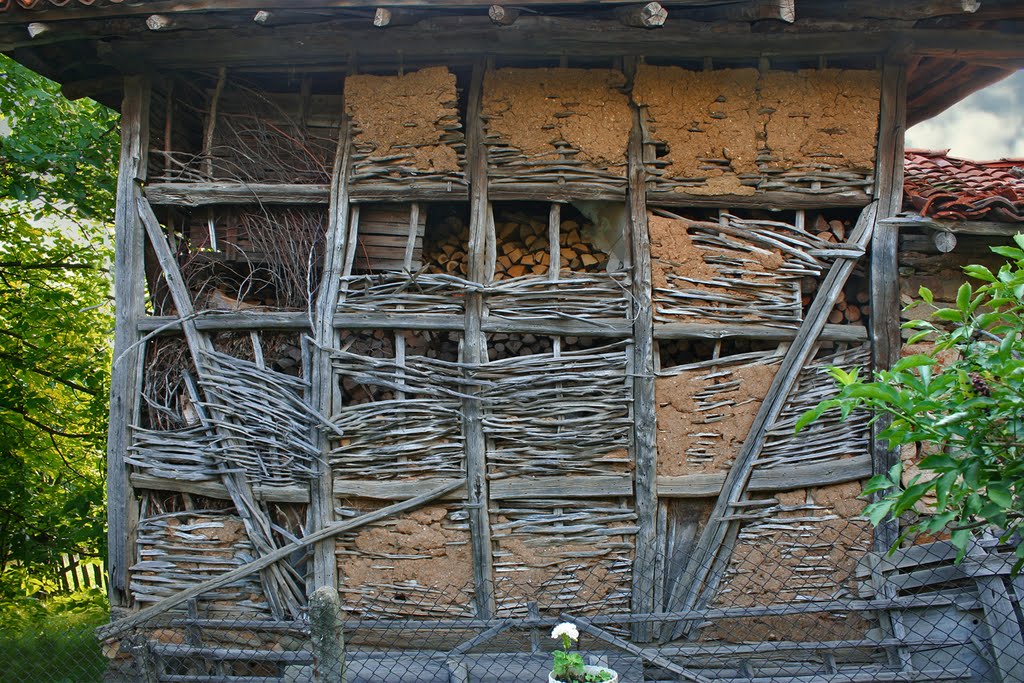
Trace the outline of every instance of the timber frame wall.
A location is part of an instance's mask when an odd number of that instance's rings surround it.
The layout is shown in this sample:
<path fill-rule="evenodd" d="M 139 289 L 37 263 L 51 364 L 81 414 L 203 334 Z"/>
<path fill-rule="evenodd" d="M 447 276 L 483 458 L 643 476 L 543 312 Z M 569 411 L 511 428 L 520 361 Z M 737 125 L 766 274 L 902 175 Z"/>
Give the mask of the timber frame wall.
<path fill-rule="evenodd" d="M 684 610 L 707 604 L 708 594 L 720 581 L 740 524 L 734 521 L 710 522 L 704 527 L 690 561 L 664 596 L 666 566 L 660 562 L 666 531 L 659 505 L 672 498 L 712 498 L 712 519 L 727 519 L 742 507 L 748 493 L 856 481 L 888 468 L 895 455 L 876 444 L 870 462 L 860 457 L 827 466 L 794 470 L 781 482 L 751 475 L 751 466 L 819 340 L 864 341 L 857 328 L 826 325 L 826 319 L 861 254 L 871 250 L 871 338 L 874 367 L 885 367 L 899 351 L 898 325 L 894 231 L 881 221 L 899 211 L 907 72 L 898 60 L 883 63 L 877 164 L 871 193 L 803 194 L 770 191 L 744 195 L 665 198 L 651 190 L 644 162 L 644 135 L 637 111 L 628 148 L 628 184 L 624 191 L 562 190 L 556 186 L 512 193 L 517 198 L 551 202 L 554 231 L 559 203 L 579 198 L 626 202 L 632 279 L 630 289 L 631 308 L 619 324 L 570 319 L 525 323 L 485 319 L 480 289 L 465 291 L 465 316 L 337 312 L 358 223 L 359 209 L 365 201 L 409 201 L 409 190 L 372 188 L 362 195 L 350 184 L 351 144 L 347 122 L 342 124 L 329 187 L 246 186 L 241 201 L 292 204 L 314 201 L 327 205 L 328 224 L 323 281 L 311 313 L 195 313 L 152 205 L 213 205 L 240 201 L 238 187 L 214 184 L 147 184 L 145 188 L 152 80 L 135 76 L 125 80 L 123 144 L 118 190 L 116 275 L 118 308 L 112 393 L 109 468 L 111 594 L 114 606 L 129 607 L 129 567 L 133 565 L 138 520 L 137 489 L 168 490 L 232 499 L 239 510 L 259 510 L 259 500 L 309 502 L 308 538 L 324 536 L 313 545 L 307 593 L 319 586 L 337 586 L 335 496 L 355 493 L 394 500 L 415 500 L 444 495 L 466 502 L 472 548 L 475 612 L 485 619 L 495 612 L 486 449 L 479 402 L 470 386 L 462 400 L 466 479 L 426 478 L 418 485 L 341 488 L 324 469 L 330 447 L 330 429 L 316 424 L 312 435 L 321 455 L 313 484 L 260 489 L 234 474 L 224 474 L 223 487 L 128 474 L 125 457 L 140 410 L 143 335 L 182 330 L 203 380 L 202 358 L 214 352 L 209 337 L 217 331 L 294 330 L 310 336 L 308 403 L 312 415 L 329 415 L 336 391 L 331 385 L 332 349 L 337 348 L 339 330 L 380 329 L 451 329 L 463 333 L 463 364 L 486 362 L 486 334 L 496 332 L 592 336 L 628 342 L 634 474 L 562 479 L 551 485 L 529 480 L 502 482 L 505 496 L 513 499 L 538 495 L 631 497 L 636 521 L 632 570 L 632 611 Z M 787 329 L 764 325 L 654 323 L 647 203 L 664 207 L 670 203 L 678 206 L 798 210 L 833 207 L 864 208 L 841 256 L 834 260 L 801 324 Z M 791 342 L 746 439 L 727 475 L 658 476 L 655 440 L 655 344 L 659 340 L 734 336 Z M 472 64 L 466 130 L 467 190 L 462 196 L 469 206 L 469 283 L 487 284 L 494 251 L 493 186 L 487 182 L 488 165 L 480 115 L 481 83 L 488 64 L 483 60 Z M 159 262 L 181 319 L 146 316 L 143 252 L 149 248 Z M 285 572 L 266 571 L 262 577 L 288 596 L 275 610 L 295 615 L 304 591 Z M 268 530 L 257 541 L 261 522 L 252 518 L 245 524 L 258 555 L 268 560 L 281 550 Z M 412 199 L 432 199 L 431 189 L 416 190 L 413 182 Z M 878 548 L 890 544 L 892 529 L 875 538 Z M 627 73 L 637 65 L 632 59 L 624 66 Z"/>

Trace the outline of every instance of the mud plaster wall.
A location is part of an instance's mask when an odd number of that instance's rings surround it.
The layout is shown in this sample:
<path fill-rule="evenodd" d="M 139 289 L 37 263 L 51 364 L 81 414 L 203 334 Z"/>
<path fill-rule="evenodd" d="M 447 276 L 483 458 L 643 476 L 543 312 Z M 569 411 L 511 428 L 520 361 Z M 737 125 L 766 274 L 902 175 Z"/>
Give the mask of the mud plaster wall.
<path fill-rule="evenodd" d="M 761 73 L 754 69 L 729 69 L 696 72 L 677 67 L 640 65 L 633 88 L 633 100 L 646 109 L 650 136 L 668 146 L 664 176 L 671 178 L 708 178 L 705 187 L 688 187 L 685 191 L 692 194 L 754 193 L 754 187 L 740 184 L 739 174 L 759 174 L 759 155 L 770 154 L 769 168 L 782 168 L 825 162 L 842 168 L 870 170 L 873 166 L 880 95 L 879 73 L 828 69 Z M 706 160 L 724 160 L 728 165 L 709 164 Z"/>
<path fill-rule="evenodd" d="M 471 594 L 467 589 L 473 582 L 471 552 L 467 531 L 451 520 L 449 507 L 440 505 L 431 505 L 370 526 L 341 538 L 338 544 L 338 564 L 342 601 L 350 611 L 375 615 L 413 616 L 461 610 L 469 601 Z"/>
<path fill-rule="evenodd" d="M 576 159 L 622 176 L 626 174 L 626 152 L 633 121 L 628 98 L 621 90 L 625 83 L 624 74 L 613 70 L 556 68 L 524 69 L 511 68 L 489 71 L 485 76 L 483 90 L 483 110 L 488 134 L 532 157 L 554 161 L 558 159 L 560 148 L 567 145 L 578 151 Z"/>
<path fill-rule="evenodd" d="M 655 380 L 658 459 L 657 470 L 659 475 L 672 476 L 728 470 L 744 441 L 777 370 L 777 366 L 752 364 L 731 368 L 728 376 L 708 377 L 722 374 L 712 369 L 685 371 L 670 377 L 660 377 Z M 717 386 L 725 388 L 706 400 L 700 397 Z M 712 409 L 706 406 L 724 402 Z"/>
<path fill-rule="evenodd" d="M 800 600 L 822 600 L 855 597 L 855 565 L 871 548 L 871 532 L 869 522 L 858 518 L 866 504 L 856 498 L 862 493 L 859 481 L 837 485 L 775 493 L 777 504 L 768 510 L 765 518 L 749 524 L 742 529 L 725 578 L 715 599 L 715 606 L 730 607 L 789 603 Z M 857 614 L 810 614 L 719 621 L 704 634 L 705 639 L 743 641 L 854 639 L 864 637 L 869 624 Z"/>
<path fill-rule="evenodd" d="M 398 76 L 353 75 L 345 79 L 345 99 L 348 112 L 358 130 L 354 137 L 355 143 L 365 143 L 373 147 L 373 155 L 378 157 L 408 153 L 413 155 L 416 168 L 426 171 L 459 171 L 458 153 L 443 142 L 451 122 L 458 119 L 456 77 L 445 67 L 432 67 Z"/>

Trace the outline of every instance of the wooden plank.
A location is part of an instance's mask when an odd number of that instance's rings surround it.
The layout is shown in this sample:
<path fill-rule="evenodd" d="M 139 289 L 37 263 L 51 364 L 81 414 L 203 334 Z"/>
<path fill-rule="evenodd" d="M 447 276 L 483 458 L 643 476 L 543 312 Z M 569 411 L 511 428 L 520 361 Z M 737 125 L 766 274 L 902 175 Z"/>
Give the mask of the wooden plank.
<path fill-rule="evenodd" d="M 231 205 L 248 204 L 271 205 L 279 204 L 294 205 L 327 204 L 330 199 L 331 185 L 262 184 L 258 183 L 226 182 L 208 182 L 206 183 L 157 183 L 146 185 L 145 195 L 153 206 L 161 205 L 194 207 L 210 205 Z"/>
<path fill-rule="evenodd" d="M 830 485 L 869 478 L 872 474 L 870 455 L 807 465 L 799 465 L 776 469 L 754 469 L 746 490 L 753 492 L 771 492 Z M 659 498 L 705 498 L 719 495 L 726 479 L 726 474 L 695 474 L 682 476 L 658 476 L 657 481 Z"/>
<path fill-rule="evenodd" d="M 130 480 L 135 489 L 144 489 L 156 491 L 172 491 L 229 501 L 231 497 L 226 486 L 217 481 L 207 481 L 199 482 L 170 479 L 139 473 L 131 473 Z M 255 484 L 252 488 L 254 498 L 259 501 L 305 504 L 309 502 L 309 488 L 300 486 L 274 487 Z"/>
<path fill-rule="evenodd" d="M 900 357 L 902 342 L 900 332 L 900 291 L 898 273 L 898 230 L 890 224 L 878 223 L 872 236 L 870 267 L 870 332 L 872 344 L 872 371 L 890 368 Z M 887 62 L 883 70 L 875 195 L 878 200 L 878 219 L 886 219 L 900 212 L 902 203 L 904 158 L 903 143 L 906 121 L 906 65 Z M 887 415 L 880 415 L 871 425 L 874 474 L 886 473 L 899 459 L 899 449 L 890 447 L 880 434 L 892 421 Z M 899 526 L 897 520 L 885 520 L 874 529 L 874 545 L 877 550 L 887 549 L 894 544 L 899 534 Z"/>
<path fill-rule="evenodd" d="M 351 156 L 351 133 L 348 119 L 343 115 L 332 172 L 327 239 L 324 267 L 314 311 L 313 328 L 315 343 L 312 353 L 312 367 L 307 370 L 310 381 L 310 403 L 321 415 L 333 414 L 334 378 L 330 349 L 337 347 L 337 333 L 334 324 L 334 313 L 338 305 L 349 224 L 349 205 L 347 193 Z M 334 520 L 334 501 L 331 471 L 328 456 L 331 446 L 329 436 L 317 428 L 312 436 L 323 454 L 317 464 L 317 475 L 310 484 L 310 506 L 309 511 L 310 531 L 314 533 L 329 526 Z M 314 546 L 312 584 L 306 589 L 309 594 L 321 587 L 337 588 L 337 561 L 335 557 L 335 545 L 332 538 Z"/>
<path fill-rule="evenodd" d="M 253 311 L 210 311 L 198 313 L 193 321 L 199 331 L 217 331 L 310 330 L 309 316 L 306 312 Z M 138 320 L 136 327 L 138 331 L 147 333 L 160 332 L 181 332 L 181 320 L 172 316 L 147 316 Z"/>
<path fill-rule="evenodd" d="M 656 483 L 657 450 L 652 285 L 652 274 L 646 198 L 646 174 L 643 162 L 643 136 L 639 108 L 632 106 L 633 123 L 628 146 L 629 196 L 628 206 L 633 308 L 633 430 L 632 453 L 635 470 L 635 506 L 638 522 L 632 578 L 631 608 L 635 612 L 651 612 L 661 605 L 661 581 L 663 554 L 659 548 L 657 536 L 658 494 Z M 652 634 L 648 624 L 634 624 L 633 639 L 640 642 L 649 640 Z M 629 70 L 635 72 L 635 62 Z"/>
<path fill-rule="evenodd" d="M 680 207 L 704 207 L 717 208 L 722 207 L 791 210 L 829 208 L 862 208 L 871 202 L 871 197 L 863 192 L 848 191 L 828 193 L 804 193 L 780 191 L 757 192 L 751 195 L 688 195 L 682 192 L 650 190 L 648 194 L 648 203 L 653 206 Z"/>
<path fill-rule="evenodd" d="M 116 304 L 113 361 L 111 379 L 107 451 L 108 575 L 108 595 L 111 607 L 123 607 L 129 605 L 127 570 L 133 563 L 135 543 L 133 526 L 135 499 L 129 480 L 125 457 L 131 442 L 130 425 L 138 423 L 138 401 L 141 394 L 141 375 L 144 356 L 137 322 L 145 316 L 145 288 L 144 261 L 145 233 L 136 209 L 137 183 L 145 180 L 149 134 L 148 128 L 151 85 L 145 77 L 125 77 L 122 107 L 121 141 L 115 221 L 114 295 Z"/>
<path fill-rule="evenodd" d="M 489 485 L 490 500 L 529 500 L 541 497 L 566 497 L 605 498 L 631 496 L 633 491 L 632 476 L 626 475 L 567 476 L 551 477 L 518 477 L 494 480 Z M 351 496 L 385 500 L 405 500 L 449 480 L 433 477 L 414 480 L 382 481 L 367 480 L 334 479 L 334 494 L 340 497 Z"/>
<path fill-rule="evenodd" d="M 467 478 L 469 522 L 473 555 L 474 595 L 478 617 L 489 618 L 495 611 L 493 560 L 489 508 L 489 493 L 487 477 L 486 438 L 483 426 L 483 409 L 475 388 L 469 388 L 463 403 L 463 423 Z M 483 284 L 489 267 L 486 262 L 489 212 L 487 189 L 487 148 L 483 141 L 482 97 L 484 66 L 479 63 L 474 66 L 471 79 L 467 113 L 467 154 L 471 192 L 469 252 L 469 280 Z M 466 293 L 466 308 L 462 363 L 482 364 L 488 361 L 485 335 L 482 329 L 483 298 L 479 290 Z"/>
<path fill-rule="evenodd" d="M 345 521 L 335 522 L 298 540 L 284 546 L 247 564 L 184 590 L 128 617 L 97 628 L 95 632 L 99 639 L 113 638 L 164 613 L 169 610 L 207 592 L 227 585 L 263 569 L 299 550 L 347 531 L 417 508 L 465 485 L 465 480 L 457 480 L 438 487 L 416 497 Z"/>
<path fill-rule="evenodd" d="M 682 576 L 674 588 L 668 604 L 668 610 L 690 609 L 708 600 L 715 590 L 727 563 L 738 527 L 735 522 L 728 521 L 734 503 L 742 499 L 755 461 L 765 442 L 768 430 L 784 409 L 788 395 L 797 381 L 800 371 L 811 357 L 827 318 L 854 267 L 856 259 L 843 257 L 833 263 L 816 294 L 797 335 L 790 346 L 763 400 L 742 447 L 727 475 L 722 490 L 712 510 L 709 522 L 704 528 Z M 862 250 L 871 239 L 878 207 L 873 204 L 863 210 L 846 245 L 855 250 Z M 670 634 L 674 640 L 682 634 L 683 627 L 677 625 Z"/>
<path fill-rule="evenodd" d="M 993 221 L 942 220 L 923 216 L 911 215 L 902 215 L 885 219 L 881 222 L 886 225 L 891 225 L 897 229 L 906 228 L 922 228 L 935 231 L 948 232 L 957 235 L 976 235 L 987 236 L 1010 237 L 1022 231 L 1021 223 Z"/>
<path fill-rule="evenodd" d="M 740 324 L 674 323 L 654 323 L 654 339 L 683 339 L 692 338 L 721 339 L 735 337 L 771 340 L 790 340 L 796 337 L 799 328 L 786 328 L 760 324 Z M 857 342 L 865 341 L 868 337 L 867 329 L 860 325 L 826 324 L 819 338 L 824 341 L 834 341 Z"/>

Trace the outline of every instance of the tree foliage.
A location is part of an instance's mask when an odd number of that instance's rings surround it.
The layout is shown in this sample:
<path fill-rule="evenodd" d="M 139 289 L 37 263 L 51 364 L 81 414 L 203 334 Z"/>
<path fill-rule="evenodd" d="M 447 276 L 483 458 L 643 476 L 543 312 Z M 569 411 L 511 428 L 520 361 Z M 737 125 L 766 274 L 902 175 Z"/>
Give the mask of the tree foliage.
<path fill-rule="evenodd" d="M 902 358 L 891 370 L 878 372 L 872 381 L 835 367 L 828 370 L 841 389 L 837 398 L 823 402 L 800 418 L 797 430 L 831 410 L 839 410 L 844 417 L 857 408 L 874 410 L 876 420 L 886 417 L 889 422 L 881 434 L 893 448 L 916 443 L 920 458 L 916 472 L 908 481 L 900 464 L 870 480 L 864 492 L 878 498 L 865 510 L 874 524 L 925 506 L 928 512 L 906 527 L 906 532 L 949 533 L 962 558 L 975 531 L 997 532 L 1004 541 L 1012 540 L 1024 521 L 1024 284 L 1024 235 L 1015 236 L 1016 246 L 992 248 L 995 253 L 1009 260 L 997 273 L 982 265 L 966 266 L 964 272 L 979 284 L 964 283 L 959 289 L 954 307 L 935 310 L 930 319 L 907 322 L 903 327 L 914 331 L 910 344 L 928 339 L 934 342 L 931 352 Z M 929 305 L 933 304 L 932 292 L 922 286 L 919 296 Z M 1017 544 L 1018 568 L 1024 563 L 1024 544 Z M 939 362 L 939 354 L 954 356 L 953 361 Z"/>
<path fill-rule="evenodd" d="M 9 591 L 14 575 L 44 577 L 60 552 L 100 553 L 104 543 L 103 483 L 112 318 L 109 303 L 109 224 L 112 218 L 118 140 L 115 114 L 92 101 L 69 102 L 61 96 L 57 86 L 0 55 L 0 433 L 0 565 Z"/>

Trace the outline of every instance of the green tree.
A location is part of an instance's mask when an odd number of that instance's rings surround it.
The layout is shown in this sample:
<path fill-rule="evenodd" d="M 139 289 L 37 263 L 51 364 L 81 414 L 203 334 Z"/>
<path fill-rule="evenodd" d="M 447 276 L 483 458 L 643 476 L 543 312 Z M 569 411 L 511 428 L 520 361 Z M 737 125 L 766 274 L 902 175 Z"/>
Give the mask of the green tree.
<path fill-rule="evenodd" d="M 870 480 L 864 492 L 878 497 L 865 511 L 874 524 L 925 507 L 926 513 L 907 525 L 904 532 L 948 533 L 963 557 L 976 531 L 996 531 L 1003 541 L 1013 541 L 1024 522 L 1024 289 L 1024 235 L 1015 236 L 1017 246 L 997 247 L 992 250 L 1009 261 L 995 273 L 981 264 L 968 266 L 963 271 L 980 285 L 965 283 L 959 288 L 954 307 L 935 310 L 930 320 L 909 321 L 903 327 L 914 331 L 909 343 L 929 339 L 935 342 L 930 353 L 907 356 L 869 380 L 835 367 L 828 370 L 840 388 L 840 394 L 804 414 L 796 425 L 799 430 L 829 410 L 839 410 L 844 417 L 857 409 L 874 410 L 876 420 L 886 415 L 891 420 L 881 434 L 893 448 L 917 444 L 919 472 L 906 481 L 901 463 Z M 1016 543 L 1017 569 L 1024 563 L 1024 544 Z M 922 286 L 919 296 L 930 306 L 933 302 L 932 292 Z M 944 364 L 937 359 L 942 352 L 955 358 Z"/>
<path fill-rule="evenodd" d="M 116 114 L 92 101 L 68 102 L 56 85 L 0 55 L 0 571 L 7 590 L 22 588 L 24 574 L 46 579 L 59 552 L 102 553 L 104 545 L 104 457 L 112 317 L 109 302 L 110 223 L 112 219 L 117 153 Z"/>

